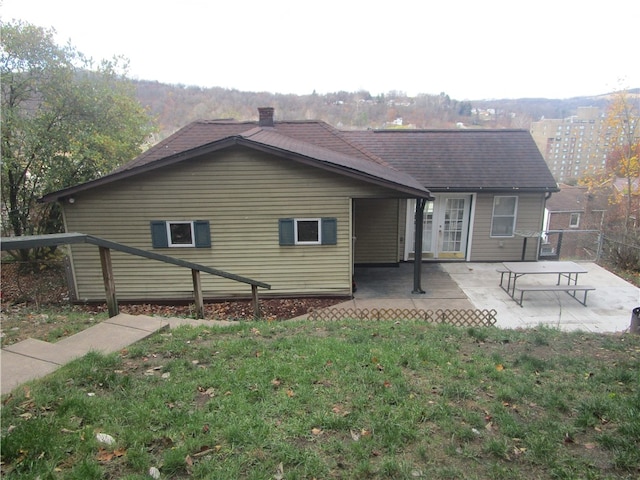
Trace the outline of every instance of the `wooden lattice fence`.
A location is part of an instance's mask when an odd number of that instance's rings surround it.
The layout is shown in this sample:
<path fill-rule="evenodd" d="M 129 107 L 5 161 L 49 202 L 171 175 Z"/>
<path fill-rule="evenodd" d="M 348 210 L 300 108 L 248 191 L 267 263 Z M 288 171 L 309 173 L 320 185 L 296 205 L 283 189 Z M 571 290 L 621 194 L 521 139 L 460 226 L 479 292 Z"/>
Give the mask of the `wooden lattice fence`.
<path fill-rule="evenodd" d="M 468 326 L 495 326 L 497 312 L 493 309 L 489 310 L 471 309 L 443 309 L 433 310 L 411 309 L 358 309 L 326 308 L 313 311 L 308 316 L 309 320 L 319 320 L 330 321 L 352 319 L 378 321 L 382 320 L 401 321 L 411 320 L 416 321 L 424 321 L 432 323 L 443 323 L 461 327 Z"/>

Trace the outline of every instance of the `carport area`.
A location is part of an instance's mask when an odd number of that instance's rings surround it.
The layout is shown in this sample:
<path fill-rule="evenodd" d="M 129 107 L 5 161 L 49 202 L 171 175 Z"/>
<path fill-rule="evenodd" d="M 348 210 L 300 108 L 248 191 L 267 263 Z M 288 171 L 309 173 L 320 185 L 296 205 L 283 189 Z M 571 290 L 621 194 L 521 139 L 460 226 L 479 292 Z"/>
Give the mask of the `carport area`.
<path fill-rule="evenodd" d="M 597 289 L 589 294 L 588 306 L 584 306 L 564 292 L 531 292 L 522 308 L 508 296 L 500 286 L 500 263 L 436 263 L 424 262 L 422 268 L 422 286 L 426 294 L 412 294 L 413 263 L 403 263 L 396 267 L 356 267 L 354 275 L 357 287 L 353 300 L 339 305 L 343 308 L 398 308 L 434 310 L 439 309 L 496 309 L 497 326 L 501 328 L 534 328 L 540 325 L 569 331 L 580 330 L 592 332 L 621 332 L 629 328 L 633 308 L 640 306 L 640 289 L 592 262 L 580 262 L 589 271 L 580 278 Z"/>

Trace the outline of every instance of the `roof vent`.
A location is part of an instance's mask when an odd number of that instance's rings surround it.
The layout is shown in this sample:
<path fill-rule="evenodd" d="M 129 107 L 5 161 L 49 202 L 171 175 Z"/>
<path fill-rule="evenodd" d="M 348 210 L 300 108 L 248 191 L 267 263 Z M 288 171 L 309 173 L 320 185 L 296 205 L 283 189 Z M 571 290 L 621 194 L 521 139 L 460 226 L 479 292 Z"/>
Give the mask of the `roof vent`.
<path fill-rule="evenodd" d="M 258 125 L 262 127 L 274 127 L 274 118 L 273 120 L 274 112 L 274 107 L 258 107 L 259 116 L 259 120 Z"/>

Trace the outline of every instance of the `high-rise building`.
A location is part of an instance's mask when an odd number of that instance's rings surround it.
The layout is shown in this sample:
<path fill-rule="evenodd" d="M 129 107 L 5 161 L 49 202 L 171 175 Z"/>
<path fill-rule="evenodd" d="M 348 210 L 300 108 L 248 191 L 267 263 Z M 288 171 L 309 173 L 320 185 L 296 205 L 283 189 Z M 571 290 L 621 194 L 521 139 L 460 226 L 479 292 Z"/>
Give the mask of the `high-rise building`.
<path fill-rule="evenodd" d="M 530 130 L 533 137 L 548 165 L 550 170 L 558 182 L 568 182 L 579 179 L 583 175 L 604 167 L 607 153 L 609 149 L 605 113 L 597 107 L 578 107 L 576 115 L 562 119 L 544 119 L 532 123 Z"/>

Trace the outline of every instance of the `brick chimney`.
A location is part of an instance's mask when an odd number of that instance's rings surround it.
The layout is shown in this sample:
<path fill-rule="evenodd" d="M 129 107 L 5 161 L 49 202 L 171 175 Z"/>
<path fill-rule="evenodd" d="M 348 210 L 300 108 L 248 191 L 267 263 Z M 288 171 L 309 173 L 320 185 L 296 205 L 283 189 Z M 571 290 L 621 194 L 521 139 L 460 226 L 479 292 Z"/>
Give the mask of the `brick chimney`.
<path fill-rule="evenodd" d="M 273 117 L 274 113 L 274 107 L 258 107 L 259 115 L 259 120 L 258 125 L 262 127 L 274 127 L 274 121 Z"/>

